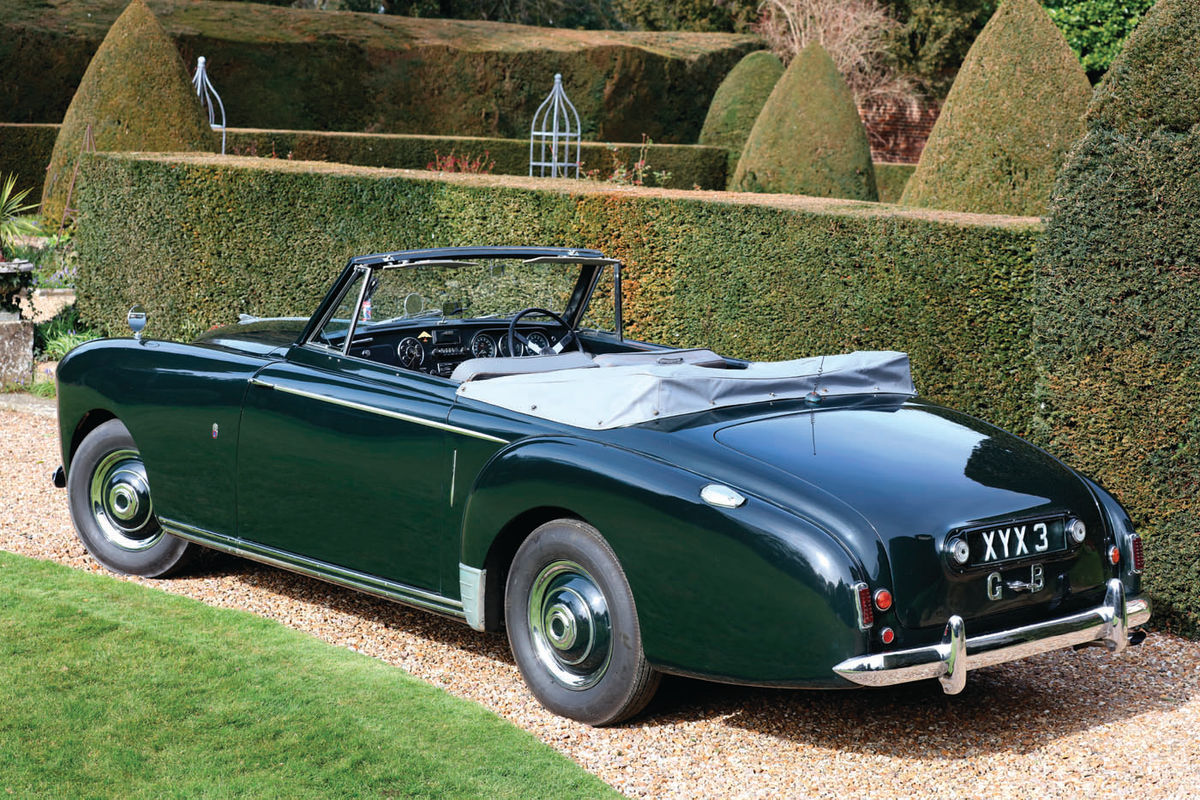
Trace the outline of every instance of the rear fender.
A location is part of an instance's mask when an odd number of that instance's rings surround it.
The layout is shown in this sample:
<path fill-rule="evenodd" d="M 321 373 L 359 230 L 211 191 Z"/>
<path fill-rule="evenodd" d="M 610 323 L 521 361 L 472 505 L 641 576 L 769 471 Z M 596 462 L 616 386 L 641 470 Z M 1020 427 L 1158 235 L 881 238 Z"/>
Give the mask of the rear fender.
<path fill-rule="evenodd" d="M 548 515 L 577 517 L 596 527 L 614 549 L 635 596 L 647 658 L 661 670 L 719 680 L 768 685 L 843 685 L 830 670 L 843 658 L 866 651 L 866 635 L 858 629 L 852 589 L 863 571 L 834 538 L 807 522 L 751 495 L 739 509 L 717 508 L 700 500 L 700 490 L 712 481 L 678 467 L 624 449 L 571 438 L 541 438 L 519 444 L 498 454 L 479 475 L 464 508 L 462 563 L 475 568 L 489 567 L 486 617 L 499 616 L 503 593 L 495 590 L 520 539 Z M 516 538 L 497 535 L 516 528 Z"/>

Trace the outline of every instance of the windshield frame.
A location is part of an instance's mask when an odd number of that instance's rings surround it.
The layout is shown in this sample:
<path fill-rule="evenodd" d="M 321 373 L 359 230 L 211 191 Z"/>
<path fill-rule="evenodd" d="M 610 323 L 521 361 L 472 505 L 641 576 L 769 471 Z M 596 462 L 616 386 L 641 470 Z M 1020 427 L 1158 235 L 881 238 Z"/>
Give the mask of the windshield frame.
<path fill-rule="evenodd" d="M 452 269 L 480 259 L 497 260 L 518 260 L 525 264 L 579 264 L 580 271 L 564 311 L 563 319 L 576 329 L 585 315 L 593 293 L 607 266 L 613 269 L 614 331 L 617 341 L 624 341 L 620 260 L 605 257 L 600 251 L 573 248 L 523 247 L 452 247 L 373 254 L 351 258 L 297 340 L 297 344 L 312 342 L 341 302 L 348 283 L 361 271 L 367 272 L 362 289 L 368 285 L 376 269 L 387 269 L 429 267 Z M 354 323 L 361 312 L 362 293 L 360 289 Z M 356 325 L 352 323 L 346 342 L 352 338 Z"/>

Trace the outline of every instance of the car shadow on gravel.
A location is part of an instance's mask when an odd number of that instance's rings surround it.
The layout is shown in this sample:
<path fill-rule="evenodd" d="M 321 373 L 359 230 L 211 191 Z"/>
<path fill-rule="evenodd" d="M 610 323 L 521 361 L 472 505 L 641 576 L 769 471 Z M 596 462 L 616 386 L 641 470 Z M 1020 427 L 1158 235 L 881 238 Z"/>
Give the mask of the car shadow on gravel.
<path fill-rule="evenodd" d="M 719 718 L 722 724 L 809 745 L 905 758 L 959 758 L 968 753 L 1029 752 L 1058 738 L 1153 711 L 1171 710 L 1200 693 L 1198 670 L 1178 668 L 1162 651 L 1186 651 L 1193 662 L 1199 658 L 1197 645 L 1153 634 L 1145 643 L 1114 658 L 1100 648 L 1050 653 L 969 673 L 966 690 L 957 696 L 945 696 L 936 680 L 882 689 L 813 691 L 740 687 L 667 675 L 648 709 L 626 725 L 651 728 Z M 481 634 L 456 621 L 312 578 L 211 551 L 186 578 L 232 578 L 298 602 L 320 607 L 322 613 L 341 614 L 509 665 L 514 663 L 504 634 Z"/>
<path fill-rule="evenodd" d="M 764 689 L 721 685 L 680 678 L 668 678 L 640 724 L 654 726 L 721 716 L 723 724 L 804 744 L 902 758 L 958 758 L 971 754 L 1031 752 L 1059 738 L 1154 711 L 1166 711 L 1183 705 L 1199 692 L 1195 668 L 1186 671 L 1164 665 L 1153 638 L 1115 658 L 1098 648 L 1050 653 L 1021 661 L 977 670 L 969 675 L 966 690 L 957 696 L 945 696 L 936 680 L 889 688 L 818 691 Z M 1196 647 L 1167 639 L 1164 646 L 1174 649 Z"/>

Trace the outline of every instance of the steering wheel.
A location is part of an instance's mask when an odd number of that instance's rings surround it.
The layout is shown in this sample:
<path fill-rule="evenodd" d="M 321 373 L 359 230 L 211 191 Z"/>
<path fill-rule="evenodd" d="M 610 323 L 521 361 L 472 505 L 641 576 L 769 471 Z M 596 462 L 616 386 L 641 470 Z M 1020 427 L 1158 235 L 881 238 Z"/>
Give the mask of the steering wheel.
<path fill-rule="evenodd" d="M 516 354 L 514 340 L 520 342 L 527 351 L 531 351 L 537 355 L 560 354 L 573 343 L 580 352 L 584 352 L 581 340 L 576 331 L 560 316 L 552 311 L 535 307 L 528 307 L 516 314 L 510 322 L 507 335 L 508 354 Z M 539 348 L 516 330 L 517 322 L 524 317 L 533 314 L 539 314 L 550 318 L 558 324 L 564 331 L 558 342 L 551 347 L 544 350 Z"/>

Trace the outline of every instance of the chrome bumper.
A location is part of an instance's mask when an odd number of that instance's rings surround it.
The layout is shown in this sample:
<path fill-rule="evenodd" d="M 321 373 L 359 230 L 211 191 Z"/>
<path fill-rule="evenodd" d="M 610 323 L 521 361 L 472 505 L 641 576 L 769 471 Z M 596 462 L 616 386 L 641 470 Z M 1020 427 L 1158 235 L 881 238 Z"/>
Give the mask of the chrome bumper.
<path fill-rule="evenodd" d="M 1126 602 L 1124 587 L 1119 579 L 1108 580 L 1105 600 L 1101 606 L 1058 619 L 968 638 L 962 618 L 956 615 L 950 617 L 941 643 L 926 647 L 854 657 L 838 664 L 833 670 L 842 677 L 864 686 L 885 686 L 938 677 L 946 694 L 957 694 L 964 689 L 968 670 L 1006 662 L 1045 652 L 1093 642 L 1103 642 L 1113 654 L 1122 651 L 1128 644 L 1130 627 L 1143 624 L 1150 619 L 1150 602 L 1140 597 Z"/>

